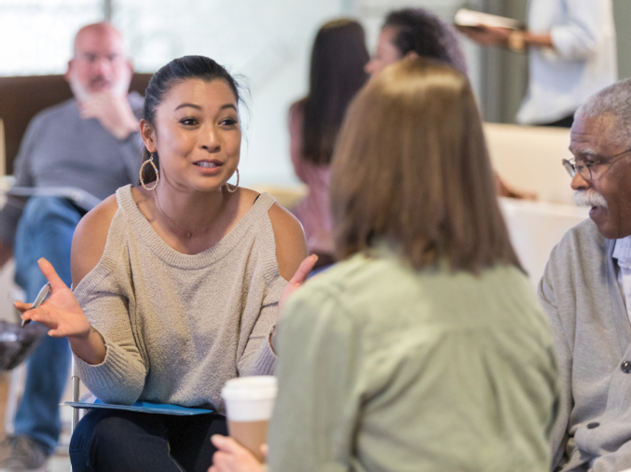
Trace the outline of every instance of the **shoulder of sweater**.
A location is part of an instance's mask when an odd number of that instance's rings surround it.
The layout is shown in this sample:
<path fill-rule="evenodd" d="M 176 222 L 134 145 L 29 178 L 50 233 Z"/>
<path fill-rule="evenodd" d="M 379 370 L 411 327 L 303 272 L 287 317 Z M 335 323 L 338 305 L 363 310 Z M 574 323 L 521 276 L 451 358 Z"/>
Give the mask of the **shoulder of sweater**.
<path fill-rule="evenodd" d="M 301 262 L 308 256 L 305 236 L 302 226 L 294 215 L 275 202 L 270 208 L 268 213 L 272 226 L 276 249 L 276 257 L 280 274 L 285 280 L 289 280 L 293 277 Z"/>
<path fill-rule="evenodd" d="M 85 215 L 78 224 L 73 237 L 71 257 L 71 264 L 73 285 L 76 287 L 83 278 L 94 269 L 101 259 L 104 253 L 111 224 L 118 210 L 118 206 L 115 194 L 106 199 Z"/>
<path fill-rule="evenodd" d="M 567 291 L 573 298 L 576 283 L 587 283 L 586 278 L 590 280 L 601 273 L 600 269 L 606 261 L 607 247 L 609 240 L 603 237 L 591 219 L 587 219 L 569 230 L 552 250 L 543 275 L 537 290 L 540 300 L 548 301 L 553 304 L 557 304 L 559 293 Z"/>
<path fill-rule="evenodd" d="M 562 238 L 552 251 L 551 259 L 561 257 L 564 259 L 584 259 L 587 257 L 597 255 L 599 257 L 606 246 L 608 240 L 601 235 L 595 223 L 590 218 L 571 228 Z"/>

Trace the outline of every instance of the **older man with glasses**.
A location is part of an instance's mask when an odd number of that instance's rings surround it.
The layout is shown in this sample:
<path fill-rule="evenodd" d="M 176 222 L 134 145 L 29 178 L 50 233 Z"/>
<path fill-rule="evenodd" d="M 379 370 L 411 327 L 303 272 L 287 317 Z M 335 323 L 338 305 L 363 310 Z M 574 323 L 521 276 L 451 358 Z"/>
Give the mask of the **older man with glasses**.
<path fill-rule="evenodd" d="M 577 110 L 572 128 L 570 149 L 575 159 L 562 161 L 571 176 L 577 204 L 591 207 L 589 219 L 569 231 L 553 251 L 539 286 L 540 299 L 550 317 L 553 328 L 561 377 L 562 394 L 559 419 L 552 434 L 553 470 L 566 472 L 575 471 L 613 472 L 631 468 L 631 78 L 606 88 L 592 97 Z"/>
<path fill-rule="evenodd" d="M 16 162 L 16 187 L 51 193 L 52 188 L 71 187 L 92 195 L 95 201 L 108 197 L 119 187 L 137 181 L 141 158 L 138 119 L 142 111 L 143 99 L 136 93 L 128 94 L 132 71 L 131 63 L 125 56 L 121 34 L 110 24 L 98 23 L 83 27 L 76 35 L 73 56 L 69 62 L 66 77 L 74 95 L 72 99 L 43 111 L 31 121 L 24 137 Z M 47 471 L 47 457 L 55 451 L 60 431 L 59 403 L 67 382 L 71 351 L 66 340 L 46 336 L 29 359 L 24 393 L 15 418 L 15 433 L 0 445 L 0 472 Z M 16 263 L 16 280 L 24 289 L 29 301 L 33 301 L 45 281 L 36 262 L 42 256 L 52 263 L 66 283 L 70 284 L 70 250 L 74 230 L 85 211 L 68 199 L 49 195 L 31 197 L 23 208 L 20 201 L 10 199 L 0 213 L 0 267 L 14 254 Z"/>

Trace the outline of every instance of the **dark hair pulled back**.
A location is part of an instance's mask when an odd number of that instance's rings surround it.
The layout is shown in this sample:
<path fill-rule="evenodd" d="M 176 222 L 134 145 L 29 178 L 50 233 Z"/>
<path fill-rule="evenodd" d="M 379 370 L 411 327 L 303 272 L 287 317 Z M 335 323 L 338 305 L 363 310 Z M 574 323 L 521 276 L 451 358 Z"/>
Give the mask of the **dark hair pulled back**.
<path fill-rule="evenodd" d="M 239 85 L 226 69 L 209 57 L 191 55 L 172 60 L 156 72 L 151 79 L 145 91 L 145 98 L 143 110 L 143 117 L 155 130 L 156 126 L 155 121 L 156 111 L 171 88 L 178 83 L 190 79 L 200 79 L 206 82 L 210 82 L 214 80 L 224 80 L 235 94 L 236 102 L 240 101 Z M 142 170 L 142 178 L 145 183 L 156 181 L 156 176 L 152 166 L 146 164 Z M 151 155 L 145 147 L 143 154 L 143 163 L 150 159 Z M 159 155 L 154 153 L 154 162 L 159 170 Z"/>
<path fill-rule="evenodd" d="M 329 165 L 336 138 L 348 104 L 368 78 L 364 68 L 369 59 L 369 55 L 365 45 L 364 30 L 357 21 L 343 18 L 327 22 L 320 29 L 314 42 L 311 57 L 309 89 L 308 97 L 297 103 L 304 111 L 302 152 L 305 159 L 317 165 Z"/>
<path fill-rule="evenodd" d="M 422 8 L 413 9 L 409 8 L 390 12 L 386 18 L 383 27 L 393 27 L 396 31 L 394 42 L 402 58 L 412 50 L 419 56 L 444 62 L 458 69 L 466 75 L 467 71 L 466 61 L 455 29 L 432 13 Z"/>

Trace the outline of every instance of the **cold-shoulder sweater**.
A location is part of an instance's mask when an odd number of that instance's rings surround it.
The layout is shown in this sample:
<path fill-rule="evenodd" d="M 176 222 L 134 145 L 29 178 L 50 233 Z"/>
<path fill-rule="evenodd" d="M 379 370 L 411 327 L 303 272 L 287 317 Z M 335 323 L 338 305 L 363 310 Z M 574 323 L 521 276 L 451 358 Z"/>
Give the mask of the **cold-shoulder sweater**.
<path fill-rule="evenodd" d="M 131 404 L 138 400 L 187 406 L 205 406 L 224 412 L 220 391 L 226 381 L 237 376 L 272 374 L 275 359 L 267 338 L 276 321 L 279 297 L 287 282 L 279 274 L 274 235 L 268 212 L 275 199 L 264 192 L 221 241 L 199 254 L 187 255 L 174 250 L 161 239 L 141 212 L 133 199 L 130 185 L 116 191 L 118 207 L 110 226 L 103 255 L 93 270 L 79 283 L 74 292 L 91 325 L 101 334 L 106 346 L 106 357 L 100 365 L 90 365 L 76 357 L 80 378 L 98 398 L 108 403 Z"/>

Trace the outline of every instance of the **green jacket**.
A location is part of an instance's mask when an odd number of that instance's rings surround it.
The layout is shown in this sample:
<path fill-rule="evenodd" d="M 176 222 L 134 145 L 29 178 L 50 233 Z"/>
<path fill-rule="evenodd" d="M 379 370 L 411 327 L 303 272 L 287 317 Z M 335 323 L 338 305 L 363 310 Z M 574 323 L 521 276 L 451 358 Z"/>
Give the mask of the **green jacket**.
<path fill-rule="evenodd" d="M 546 315 L 540 307 L 525 275 L 515 268 L 502 266 L 486 270 L 479 276 L 442 267 L 416 271 L 403 265 L 394 253 L 382 248 L 375 257 L 355 256 L 306 283 L 289 301 L 278 328 L 279 394 L 270 430 L 269 471 L 274 472 L 403 471 L 548 472 L 550 465 L 549 433 L 555 417 L 558 397 L 554 347 Z"/>

